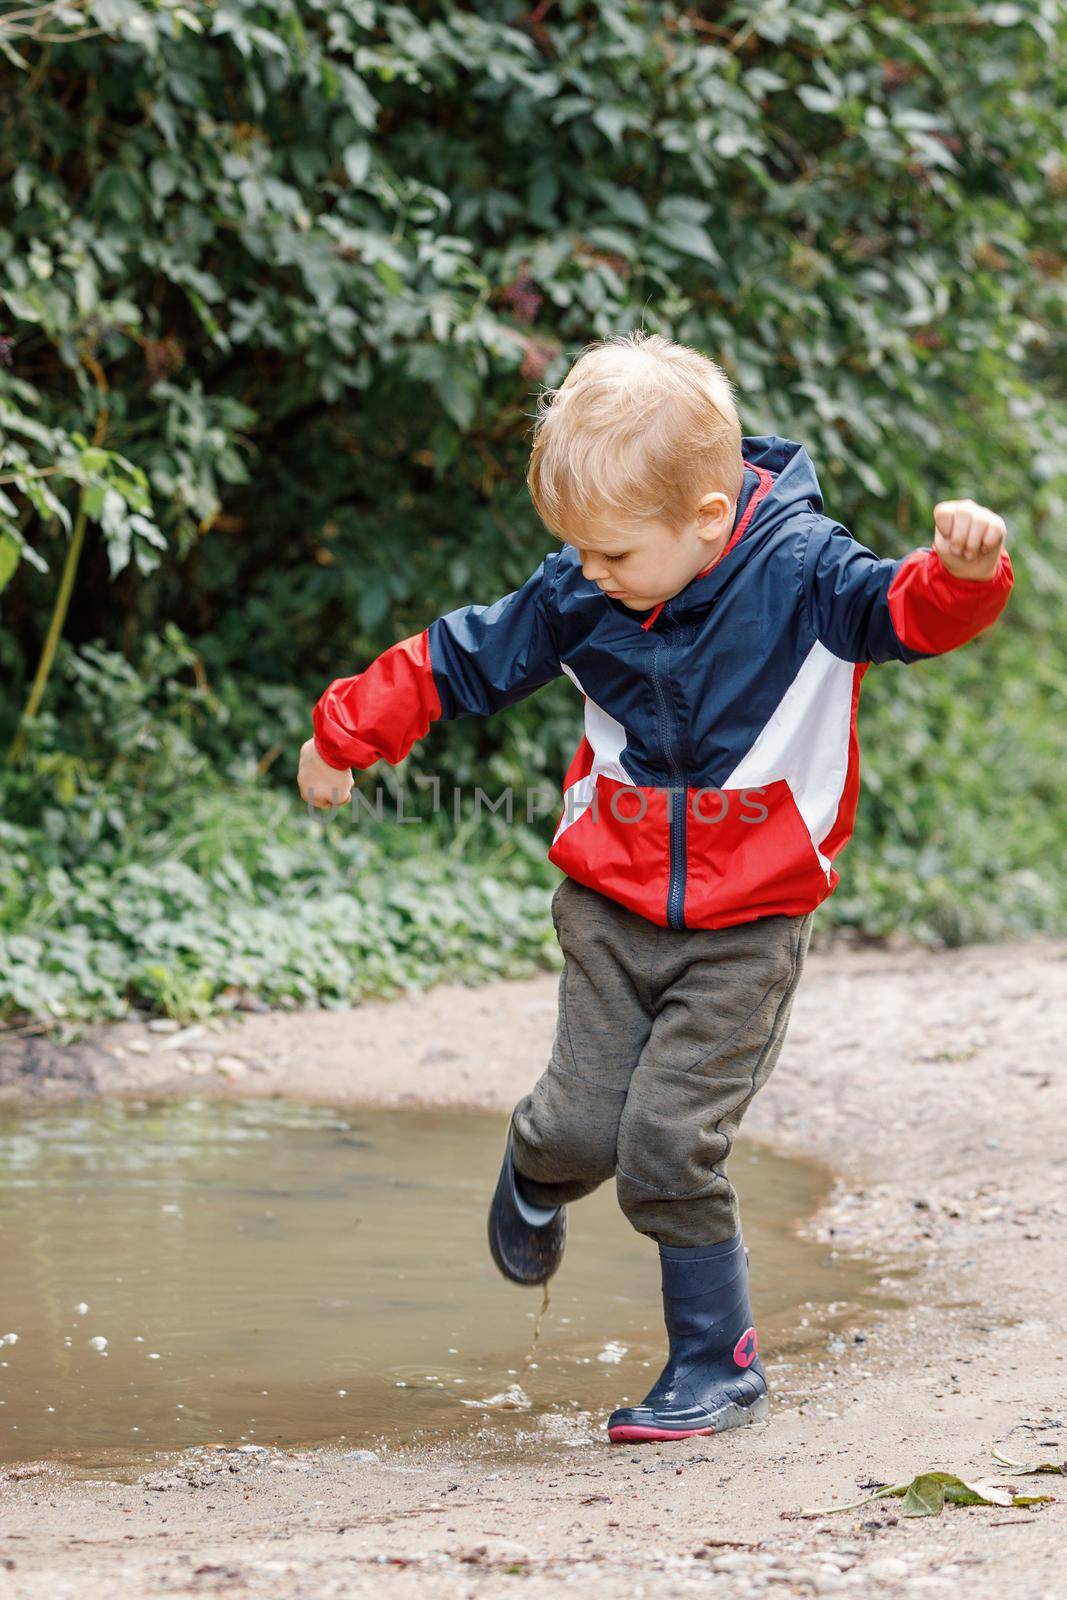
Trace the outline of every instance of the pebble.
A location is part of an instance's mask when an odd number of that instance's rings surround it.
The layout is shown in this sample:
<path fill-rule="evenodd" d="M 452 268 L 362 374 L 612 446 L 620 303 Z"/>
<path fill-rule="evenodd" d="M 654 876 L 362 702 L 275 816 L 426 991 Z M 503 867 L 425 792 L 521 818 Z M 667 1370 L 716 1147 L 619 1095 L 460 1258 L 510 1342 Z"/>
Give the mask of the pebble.
<path fill-rule="evenodd" d="M 154 1492 L 165 1492 L 183 1487 L 187 1480 L 176 1472 L 171 1472 L 146 1476 L 139 1481 L 144 1489 Z"/>
<path fill-rule="evenodd" d="M 739 1572 L 750 1565 L 750 1557 L 742 1552 L 727 1552 L 714 1558 L 710 1564 L 713 1570 L 723 1572 Z"/>
<path fill-rule="evenodd" d="M 160 1047 L 164 1051 L 171 1051 L 179 1049 L 192 1041 L 200 1038 L 204 1033 L 203 1025 L 195 1025 L 190 1027 L 174 1032 L 170 1038 L 166 1039 Z"/>
<path fill-rule="evenodd" d="M 220 1055 L 215 1060 L 215 1069 L 229 1077 L 239 1078 L 248 1075 L 249 1069 L 247 1065 L 241 1058 L 231 1055 Z"/>
<path fill-rule="evenodd" d="M 897 1557 L 885 1557 L 874 1560 L 863 1569 L 865 1576 L 877 1580 L 888 1580 L 907 1576 L 908 1570 L 906 1562 Z"/>
<path fill-rule="evenodd" d="M 503 1538 L 489 1537 L 484 1540 L 463 1548 L 455 1552 L 455 1559 L 463 1563 L 478 1565 L 493 1563 L 516 1563 L 530 1561 L 530 1552 L 522 1545 Z"/>
<path fill-rule="evenodd" d="M 375 1464 L 379 1463 L 380 1459 L 378 1453 L 372 1450 L 364 1449 L 356 1449 L 345 1452 L 346 1459 Z"/>

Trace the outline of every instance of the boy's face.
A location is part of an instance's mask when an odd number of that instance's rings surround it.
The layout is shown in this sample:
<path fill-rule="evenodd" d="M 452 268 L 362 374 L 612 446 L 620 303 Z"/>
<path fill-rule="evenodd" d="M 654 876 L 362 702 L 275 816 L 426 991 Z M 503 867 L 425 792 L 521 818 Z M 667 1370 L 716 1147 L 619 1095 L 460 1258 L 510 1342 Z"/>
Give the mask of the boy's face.
<path fill-rule="evenodd" d="M 615 517 L 604 521 L 565 541 L 578 551 L 584 576 L 610 597 L 635 610 L 647 610 L 675 596 L 720 554 L 728 540 L 734 518 L 734 505 L 725 493 L 715 490 L 702 498 L 696 517 L 680 530 L 650 519 L 626 523 Z"/>

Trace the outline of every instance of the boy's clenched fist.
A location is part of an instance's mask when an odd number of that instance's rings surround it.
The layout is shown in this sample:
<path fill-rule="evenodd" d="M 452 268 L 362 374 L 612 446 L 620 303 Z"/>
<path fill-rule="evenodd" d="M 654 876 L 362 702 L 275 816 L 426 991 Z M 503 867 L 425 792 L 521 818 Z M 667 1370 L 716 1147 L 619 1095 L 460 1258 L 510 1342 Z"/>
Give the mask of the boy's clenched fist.
<path fill-rule="evenodd" d="M 331 809 L 346 804 L 350 797 L 353 787 L 353 775 L 351 769 L 338 770 L 325 762 L 318 753 L 313 739 L 308 739 L 301 748 L 297 780 L 300 793 L 305 802 L 317 809 Z"/>
<path fill-rule="evenodd" d="M 995 574 L 1007 532 L 1004 521 L 993 512 L 969 499 L 940 502 L 934 509 L 935 532 L 934 548 L 945 568 L 954 576 L 985 581 Z"/>

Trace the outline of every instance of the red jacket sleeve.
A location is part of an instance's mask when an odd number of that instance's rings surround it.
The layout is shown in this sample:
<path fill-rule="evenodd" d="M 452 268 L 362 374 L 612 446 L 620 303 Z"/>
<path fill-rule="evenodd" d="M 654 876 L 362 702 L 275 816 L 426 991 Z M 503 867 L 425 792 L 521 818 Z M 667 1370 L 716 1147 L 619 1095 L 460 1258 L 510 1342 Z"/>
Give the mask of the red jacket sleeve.
<path fill-rule="evenodd" d="M 387 648 L 364 672 L 332 682 L 313 709 L 313 725 L 316 749 L 323 760 L 336 769 L 364 768 L 383 758 L 392 764 L 401 760 L 441 715 L 441 706 L 431 667 L 427 629 Z"/>
<path fill-rule="evenodd" d="M 895 633 L 906 647 L 924 654 L 943 654 L 969 641 L 1000 617 L 1015 581 L 1008 551 L 1003 549 L 993 576 L 984 580 L 951 575 L 933 548 L 913 552 L 902 561 L 888 589 L 887 602 Z"/>
<path fill-rule="evenodd" d="M 552 552 L 520 588 L 490 605 L 467 605 L 434 620 L 425 631 L 395 643 L 359 674 L 332 682 L 312 713 L 316 747 L 323 760 L 337 769 L 368 767 L 381 758 L 392 764 L 401 761 L 435 721 L 470 714 L 487 716 L 520 700 L 562 673 L 551 622 L 551 593 L 559 552 Z"/>

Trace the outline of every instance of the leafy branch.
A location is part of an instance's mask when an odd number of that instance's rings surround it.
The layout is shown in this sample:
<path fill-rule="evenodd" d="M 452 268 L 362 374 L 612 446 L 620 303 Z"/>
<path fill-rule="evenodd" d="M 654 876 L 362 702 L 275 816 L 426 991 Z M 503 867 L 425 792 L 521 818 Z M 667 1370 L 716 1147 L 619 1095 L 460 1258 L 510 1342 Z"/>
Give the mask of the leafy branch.
<path fill-rule="evenodd" d="M 28 70 L 28 63 L 14 47 L 13 41 L 32 45 L 69 44 L 103 35 L 106 30 L 98 26 L 85 25 L 79 21 L 89 7 L 91 0 L 42 0 L 39 5 L 0 10 L 0 53 L 14 66 L 21 70 Z"/>

